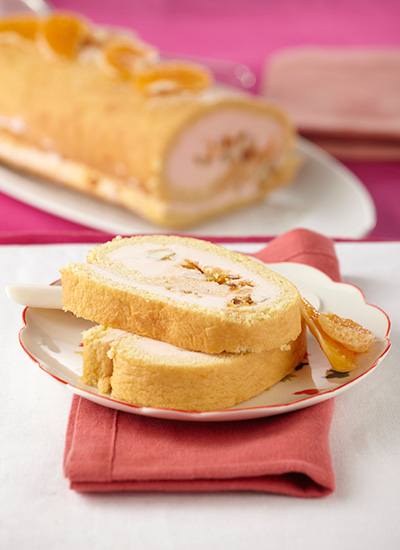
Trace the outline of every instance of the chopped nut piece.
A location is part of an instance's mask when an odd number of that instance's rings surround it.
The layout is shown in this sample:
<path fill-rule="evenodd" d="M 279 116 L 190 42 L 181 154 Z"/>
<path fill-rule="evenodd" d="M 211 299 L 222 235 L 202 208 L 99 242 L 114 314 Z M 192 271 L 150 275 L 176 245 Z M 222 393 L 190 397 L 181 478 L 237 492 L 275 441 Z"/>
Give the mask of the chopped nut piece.
<path fill-rule="evenodd" d="M 247 295 L 248 296 L 239 296 L 235 297 L 228 303 L 228 307 L 237 306 L 247 306 L 254 305 L 254 303 L 251 296 Z"/>
<path fill-rule="evenodd" d="M 175 253 L 170 250 L 166 249 L 154 249 L 156 250 L 151 250 L 147 252 L 147 257 L 152 260 L 159 261 L 169 260 L 175 256 Z"/>
<path fill-rule="evenodd" d="M 203 273 L 199 271 L 195 270 L 189 270 L 186 274 L 185 272 L 185 277 L 199 279 L 207 280 L 207 276 Z"/>
<path fill-rule="evenodd" d="M 266 297 L 258 294 L 253 294 L 252 293 L 251 298 L 254 304 L 257 304 L 262 302 L 266 300 Z"/>
<path fill-rule="evenodd" d="M 204 276 L 208 282 L 214 282 L 220 285 L 226 285 L 232 290 L 236 290 L 248 286 L 253 288 L 254 283 L 248 280 L 241 279 L 241 276 L 233 273 L 227 273 L 216 267 L 210 266 L 200 266 L 191 260 L 185 259 L 181 266 L 186 269 L 196 272 Z"/>
<path fill-rule="evenodd" d="M 208 141 L 204 152 L 196 154 L 193 161 L 200 164 L 208 164 L 214 161 L 247 162 L 256 161 L 259 163 L 269 162 L 271 157 L 271 151 L 274 149 L 269 145 L 264 148 L 258 148 L 249 135 L 241 132 L 235 136 L 225 135 L 218 141 Z"/>
<path fill-rule="evenodd" d="M 194 262 L 190 260 L 185 259 L 183 263 L 181 265 L 183 268 L 188 269 L 196 270 L 202 273 L 204 273 L 202 269 Z"/>

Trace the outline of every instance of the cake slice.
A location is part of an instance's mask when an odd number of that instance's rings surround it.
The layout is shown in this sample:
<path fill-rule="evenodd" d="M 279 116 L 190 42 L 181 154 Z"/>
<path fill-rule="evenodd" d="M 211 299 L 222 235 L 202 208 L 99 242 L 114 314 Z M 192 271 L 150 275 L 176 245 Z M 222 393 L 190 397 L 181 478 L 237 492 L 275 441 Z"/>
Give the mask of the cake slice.
<path fill-rule="evenodd" d="M 156 224 L 171 228 L 187 227 L 211 217 L 260 200 L 268 193 L 291 180 L 298 164 L 298 158 L 294 150 L 294 131 L 284 112 L 269 102 L 215 85 L 206 69 L 189 63 L 160 61 L 157 51 L 126 31 L 108 30 L 81 19 L 56 13 L 46 18 L 22 17 L 0 21 L 0 161 L 120 206 Z"/>
<path fill-rule="evenodd" d="M 196 239 L 171 236 L 151 235 L 127 238 L 117 237 L 112 241 L 96 247 L 88 254 L 87 263 L 69 264 L 62 269 L 63 307 L 76 315 L 109 327 L 124 330 L 190 350 L 217 353 L 259 352 L 281 347 L 296 339 L 301 331 L 300 295 L 295 285 L 256 260 L 214 244 Z"/>
<path fill-rule="evenodd" d="M 101 392 L 110 393 L 113 398 L 139 406 L 197 411 L 218 410 L 233 406 L 258 394 L 271 386 L 293 371 L 303 358 L 306 352 L 306 331 L 304 327 L 295 341 L 284 347 L 258 353 L 233 354 L 227 353 L 212 355 L 178 348 L 169 344 L 99 325 L 83 333 L 83 371 L 82 382 L 99 388 Z"/>

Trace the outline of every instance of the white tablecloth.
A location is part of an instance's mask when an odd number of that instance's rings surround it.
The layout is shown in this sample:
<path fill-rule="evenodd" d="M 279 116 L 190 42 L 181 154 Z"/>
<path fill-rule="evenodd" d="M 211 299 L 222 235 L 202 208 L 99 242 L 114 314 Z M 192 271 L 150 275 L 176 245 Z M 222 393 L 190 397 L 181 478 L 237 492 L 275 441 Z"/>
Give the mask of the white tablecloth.
<path fill-rule="evenodd" d="M 392 320 L 392 349 L 377 369 L 348 391 L 336 397 L 331 434 L 331 445 L 337 488 L 334 494 L 324 499 L 304 499 L 256 493 L 179 494 L 133 493 L 82 495 L 70 490 L 62 470 L 64 439 L 72 394 L 40 370 L 20 348 L 18 341 L 22 309 L 7 299 L 3 286 L 16 282 L 49 283 L 58 278 L 58 269 L 67 262 L 83 260 L 90 245 L 0 246 L 0 276 L 3 289 L 0 296 L 0 344 L 1 348 L 0 421 L 0 547 L 7 549 L 43 549 L 47 548 L 83 550 L 88 548 L 183 549 L 251 549 L 255 548 L 304 549 L 400 549 L 400 354 L 398 334 L 400 323 L 400 243 L 338 243 L 337 248 L 344 280 L 354 283 L 364 291 L 367 301 L 383 308 Z"/>

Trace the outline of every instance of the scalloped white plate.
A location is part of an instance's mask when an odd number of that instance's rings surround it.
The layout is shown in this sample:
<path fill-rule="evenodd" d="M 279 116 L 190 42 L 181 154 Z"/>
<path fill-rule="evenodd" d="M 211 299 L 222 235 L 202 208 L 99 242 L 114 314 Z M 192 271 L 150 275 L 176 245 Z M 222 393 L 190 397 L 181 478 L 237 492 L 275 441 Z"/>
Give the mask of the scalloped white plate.
<path fill-rule="evenodd" d="M 73 392 L 101 405 L 130 413 L 169 419 L 196 421 L 222 421 L 241 420 L 275 415 L 301 409 L 329 399 L 350 388 L 375 369 L 392 344 L 389 339 L 390 321 L 387 315 L 378 307 L 367 304 L 361 290 L 350 284 L 333 282 L 328 276 L 316 269 L 302 264 L 290 263 L 276 263 L 267 265 L 295 283 L 301 291 L 316 296 L 320 302 L 320 310 L 329 310 L 360 323 L 374 332 L 376 339 L 368 352 L 359 356 L 359 367 L 353 372 L 346 374 L 335 373 L 330 370 L 330 365 L 313 337 L 308 335 L 308 361 L 300 365 L 296 371 L 266 391 L 230 409 L 207 412 L 197 412 L 139 407 L 115 400 L 92 387 L 82 384 L 79 379 L 82 373 L 81 342 L 81 332 L 94 324 L 62 311 L 54 310 L 26 308 L 23 315 L 25 325 L 20 332 L 20 343 L 29 356 L 46 372 Z"/>
<path fill-rule="evenodd" d="M 245 234 L 253 236 L 278 235 L 297 226 L 316 231 L 335 238 L 361 238 L 368 234 L 376 225 L 376 212 L 374 204 L 367 190 L 357 177 L 335 159 L 305 139 L 299 139 L 298 148 L 304 161 L 293 183 L 275 191 L 259 203 L 204 223 L 188 230 L 190 234 L 196 236 L 241 236 Z M 156 227 L 128 211 L 80 193 L 10 169 L 0 165 L 0 191 L 32 206 L 63 218 L 97 229 L 115 234 L 132 235 L 169 232 Z"/>

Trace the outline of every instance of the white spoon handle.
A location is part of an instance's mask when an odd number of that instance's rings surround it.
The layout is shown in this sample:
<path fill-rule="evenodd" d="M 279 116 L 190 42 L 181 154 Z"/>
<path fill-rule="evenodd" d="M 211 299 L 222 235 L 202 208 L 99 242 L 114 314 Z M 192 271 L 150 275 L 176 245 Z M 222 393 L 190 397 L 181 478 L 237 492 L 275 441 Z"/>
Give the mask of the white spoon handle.
<path fill-rule="evenodd" d="M 51 286 L 28 284 L 13 284 L 6 287 L 6 291 L 10 299 L 18 304 L 35 308 L 62 309 L 62 286 Z M 305 289 L 301 294 L 318 310 L 320 306 L 320 300 L 315 294 Z"/>
<path fill-rule="evenodd" d="M 62 286 L 52 286 L 28 284 L 13 284 L 7 286 L 6 289 L 7 294 L 10 299 L 18 304 L 35 308 L 62 309 Z"/>

